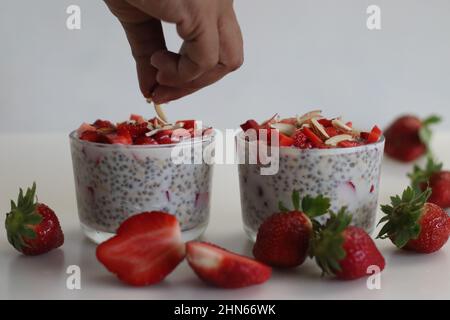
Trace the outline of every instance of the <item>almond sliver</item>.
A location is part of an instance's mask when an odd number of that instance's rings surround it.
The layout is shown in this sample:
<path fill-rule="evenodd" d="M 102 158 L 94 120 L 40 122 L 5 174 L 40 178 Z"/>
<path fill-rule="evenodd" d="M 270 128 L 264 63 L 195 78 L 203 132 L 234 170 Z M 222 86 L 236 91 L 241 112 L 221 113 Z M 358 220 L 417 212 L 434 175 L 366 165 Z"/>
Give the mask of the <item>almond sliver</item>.
<path fill-rule="evenodd" d="M 354 140 L 353 137 L 353 136 L 345 134 L 341 135 L 338 135 L 328 139 L 328 140 L 325 141 L 325 144 L 331 146 L 335 146 L 339 143 L 343 141 L 350 141 Z"/>
<path fill-rule="evenodd" d="M 329 139 L 330 137 L 327 132 L 326 132 L 324 127 L 317 121 L 317 118 L 312 118 L 311 121 L 311 123 L 316 132 L 323 138 L 325 139 Z"/>
<path fill-rule="evenodd" d="M 333 119 L 332 122 L 333 127 L 336 127 L 334 128 L 342 130 L 348 132 L 349 132 L 353 131 L 353 129 L 342 122 L 341 120 L 337 119 Z"/>
<path fill-rule="evenodd" d="M 290 124 L 284 123 L 276 123 L 271 125 L 271 128 L 277 129 L 282 133 L 286 135 L 290 136 L 295 132 L 296 126 Z"/>
<path fill-rule="evenodd" d="M 321 113 L 323 112 L 320 110 L 313 110 L 301 116 L 297 116 L 297 122 L 298 126 L 300 126 L 304 123 L 312 119 L 313 118 L 318 118 L 322 117 Z"/>

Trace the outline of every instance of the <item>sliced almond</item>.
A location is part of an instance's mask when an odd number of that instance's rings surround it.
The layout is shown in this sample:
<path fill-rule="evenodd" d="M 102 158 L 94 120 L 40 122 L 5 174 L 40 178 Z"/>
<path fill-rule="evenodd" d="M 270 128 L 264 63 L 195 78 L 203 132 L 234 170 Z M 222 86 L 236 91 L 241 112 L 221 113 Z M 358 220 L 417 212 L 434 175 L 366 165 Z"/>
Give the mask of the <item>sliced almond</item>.
<path fill-rule="evenodd" d="M 353 129 L 352 128 L 348 126 L 339 119 L 333 119 L 332 122 L 333 127 L 335 127 L 337 129 L 344 130 L 342 131 L 349 132 L 353 131 Z"/>
<path fill-rule="evenodd" d="M 161 105 L 157 104 L 154 104 L 154 107 L 158 117 L 165 125 L 166 123 L 167 125 L 168 121 L 166 117 L 165 114 L 162 109 Z"/>
<path fill-rule="evenodd" d="M 271 125 L 271 129 L 272 128 L 279 130 L 282 133 L 288 136 L 290 136 L 295 132 L 296 128 L 296 126 L 290 124 L 284 123 L 275 123 Z"/>
<path fill-rule="evenodd" d="M 146 136 L 150 137 L 154 135 L 163 129 L 155 129 L 151 131 L 146 133 Z"/>
<path fill-rule="evenodd" d="M 326 132 L 324 127 L 317 121 L 317 118 L 312 118 L 311 121 L 312 126 L 315 132 L 319 134 L 323 139 L 329 139 L 330 137 L 327 132 Z"/>
<path fill-rule="evenodd" d="M 321 113 L 323 112 L 320 110 L 313 110 L 301 116 L 297 116 L 297 125 L 300 126 L 304 123 L 312 119 L 313 118 L 318 118 L 322 117 Z"/>
<path fill-rule="evenodd" d="M 331 146 L 335 146 L 339 143 L 343 141 L 350 141 L 354 140 L 352 135 L 343 134 L 341 135 L 337 135 L 333 137 L 332 137 L 325 141 L 325 144 Z"/>
<path fill-rule="evenodd" d="M 304 127 L 308 128 L 311 128 L 311 125 L 307 123 L 303 123 L 301 126 L 301 128 L 306 128 Z"/>

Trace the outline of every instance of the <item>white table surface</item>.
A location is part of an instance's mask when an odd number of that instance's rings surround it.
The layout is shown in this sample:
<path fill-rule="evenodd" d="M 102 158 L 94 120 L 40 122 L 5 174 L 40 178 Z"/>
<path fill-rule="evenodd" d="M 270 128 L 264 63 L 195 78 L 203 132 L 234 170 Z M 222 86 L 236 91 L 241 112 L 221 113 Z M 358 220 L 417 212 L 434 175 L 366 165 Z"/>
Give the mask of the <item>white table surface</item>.
<path fill-rule="evenodd" d="M 63 247 L 48 254 L 36 257 L 25 257 L 19 254 L 8 244 L 4 228 L 0 226 L 0 299 L 225 299 L 450 299 L 450 244 L 436 254 L 422 255 L 397 250 L 389 241 L 376 241 L 386 259 L 387 266 L 381 277 L 381 290 L 368 290 L 365 279 L 346 282 L 320 277 L 320 272 L 311 260 L 295 270 L 275 271 L 271 280 L 263 285 L 237 290 L 224 290 L 206 286 L 195 276 L 184 261 L 161 285 L 139 288 L 125 286 L 105 270 L 95 258 L 95 245 L 85 239 L 78 225 L 73 179 L 68 140 L 65 134 L 22 135 L 0 135 L 0 212 L 5 213 L 9 210 L 9 200 L 16 197 L 19 186 L 25 187 L 37 181 L 39 199 L 53 208 L 59 216 L 65 235 L 65 243 Z M 237 168 L 232 165 L 220 165 L 215 167 L 211 217 L 209 228 L 206 232 L 205 239 L 239 253 L 251 254 L 251 247 L 242 230 L 237 173 Z M 386 203 L 390 194 L 401 192 L 408 182 L 405 174 L 412 168 L 386 160 L 383 168 L 381 202 Z M 440 133 L 433 141 L 439 158 L 450 168 L 450 134 Z M 81 269 L 81 290 L 70 290 L 66 288 L 66 270 L 69 265 L 78 265 Z"/>

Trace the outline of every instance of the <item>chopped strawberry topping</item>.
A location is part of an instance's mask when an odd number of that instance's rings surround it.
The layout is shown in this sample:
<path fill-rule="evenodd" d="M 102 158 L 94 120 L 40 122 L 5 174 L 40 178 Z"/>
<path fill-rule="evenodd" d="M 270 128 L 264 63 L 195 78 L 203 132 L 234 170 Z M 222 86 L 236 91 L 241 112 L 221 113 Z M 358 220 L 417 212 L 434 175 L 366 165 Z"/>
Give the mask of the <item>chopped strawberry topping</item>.
<path fill-rule="evenodd" d="M 310 129 L 306 127 L 304 127 L 303 130 L 304 133 L 308 138 L 311 142 L 313 146 L 318 147 L 323 145 L 323 141 Z"/>

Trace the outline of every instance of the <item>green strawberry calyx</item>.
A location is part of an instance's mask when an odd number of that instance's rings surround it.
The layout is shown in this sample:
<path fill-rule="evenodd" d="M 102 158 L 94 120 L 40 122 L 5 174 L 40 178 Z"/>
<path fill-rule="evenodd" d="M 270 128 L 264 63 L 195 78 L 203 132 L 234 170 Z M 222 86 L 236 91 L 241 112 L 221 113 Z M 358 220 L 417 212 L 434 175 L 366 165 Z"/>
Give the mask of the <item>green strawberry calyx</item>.
<path fill-rule="evenodd" d="M 429 155 L 430 153 L 430 144 L 432 137 L 432 131 L 430 127 L 433 125 L 440 123 L 442 121 L 441 117 L 440 117 L 436 115 L 432 115 L 422 121 L 422 125 L 419 131 L 419 136 L 422 143 L 426 145 Z"/>
<path fill-rule="evenodd" d="M 425 203 L 431 195 L 432 192 L 431 187 L 422 192 L 417 191 L 410 187 L 408 187 L 403 193 L 401 197 L 398 195 L 391 198 L 391 205 L 382 205 L 381 208 L 385 215 L 379 222 L 378 225 L 385 223 L 384 224 L 377 237 L 381 239 L 390 238 L 395 245 L 400 248 L 404 247 L 408 242 L 410 240 L 417 239 L 420 233 L 421 229 L 419 221 L 422 215 Z"/>
<path fill-rule="evenodd" d="M 7 232 L 7 237 L 10 244 L 14 246 L 18 251 L 22 251 L 22 247 L 28 247 L 25 241 L 27 239 L 34 239 L 36 236 L 36 232 L 32 229 L 42 221 L 42 216 L 36 212 L 37 206 L 36 189 L 36 185 L 34 182 L 32 187 L 27 189 L 27 190 L 24 196 L 23 189 L 20 189 L 17 204 L 11 199 L 11 211 L 6 216 L 5 225 Z"/>
<path fill-rule="evenodd" d="M 331 200 L 321 195 L 316 197 L 312 197 L 308 195 L 301 200 L 300 199 L 300 195 L 298 191 L 294 190 L 291 197 L 293 206 L 295 211 L 300 211 L 305 213 L 309 218 L 313 218 L 321 216 L 325 214 L 329 211 L 331 204 Z M 293 210 L 288 209 L 281 201 L 278 204 L 279 210 L 283 212 L 288 212 Z"/>
<path fill-rule="evenodd" d="M 423 168 L 417 165 L 415 165 L 412 172 L 408 176 L 411 181 L 411 187 L 417 192 L 422 192 L 422 185 L 428 185 L 429 181 L 433 174 L 442 171 L 443 165 L 444 164 L 436 162 L 432 156 L 429 156 L 427 162 L 426 166 Z"/>
<path fill-rule="evenodd" d="M 327 275 L 333 275 L 342 270 L 341 269 L 339 262 L 346 257 L 346 252 L 343 247 L 344 241 L 345 241 L 343 233 L 351 223 L 352 219 L 352 215 L 347 212 L 347 208 L 343 206 L 337 213 L 330 211 L 330 217 L 320 231 L 316 233 L 311 245 L 310 252 L 310 257 L 315 259 L 316 264 L 322 269 L 322 276 Z"/>

